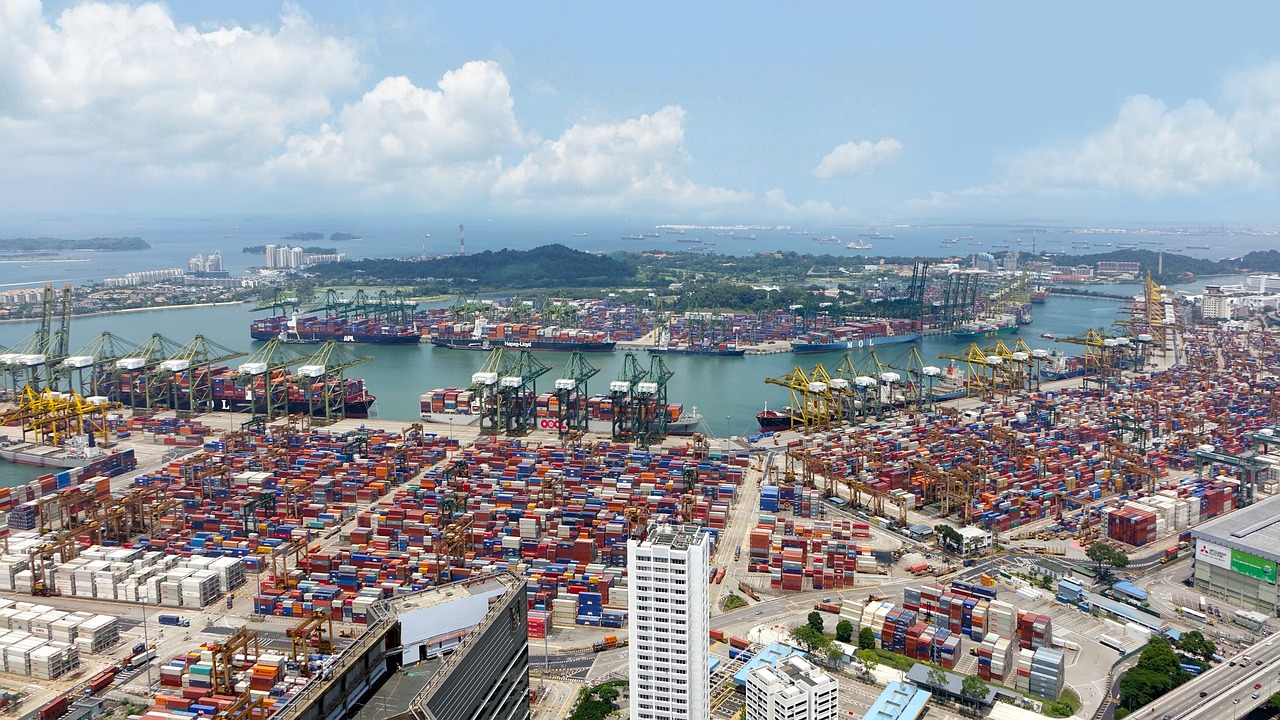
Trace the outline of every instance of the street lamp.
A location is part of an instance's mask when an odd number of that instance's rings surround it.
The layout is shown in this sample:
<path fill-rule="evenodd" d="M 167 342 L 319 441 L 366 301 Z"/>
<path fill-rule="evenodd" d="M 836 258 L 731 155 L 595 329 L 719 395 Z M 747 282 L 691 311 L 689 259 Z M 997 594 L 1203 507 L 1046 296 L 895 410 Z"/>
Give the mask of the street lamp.
<path fill-rule="evenodd" d="M 731 434 L 731 421 L 732 419 L 730 415 L 726 415 L 726 427 L 725 446 L 724 455 L 727 456 L 729 452 L 729 438 Z"/>

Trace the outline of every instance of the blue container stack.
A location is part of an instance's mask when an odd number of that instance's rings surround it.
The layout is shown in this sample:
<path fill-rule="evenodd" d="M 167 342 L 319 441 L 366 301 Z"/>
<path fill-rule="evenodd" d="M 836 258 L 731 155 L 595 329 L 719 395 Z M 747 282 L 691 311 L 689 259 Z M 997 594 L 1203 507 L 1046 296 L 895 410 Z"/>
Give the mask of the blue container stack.
<path fill-rule="evenodd" d="M 764 486 L 760 488 L 760 510 L 767 512 L 777 512 L 779 499 L 779 488 L 776 486 Z"/>
<path fill-rule="evenodd" d="M 578 597 L 577 624 L 596 627 L 600 627 L 603 611 L 601 594 L 597 592 L 579 592 Z"/>

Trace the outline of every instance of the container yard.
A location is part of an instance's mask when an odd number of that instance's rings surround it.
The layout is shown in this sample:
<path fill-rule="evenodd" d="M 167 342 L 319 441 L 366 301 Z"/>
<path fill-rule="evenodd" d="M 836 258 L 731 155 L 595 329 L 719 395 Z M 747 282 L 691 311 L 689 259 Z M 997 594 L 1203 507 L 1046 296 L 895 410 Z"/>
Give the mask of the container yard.
<path fill-rule="evenodd" d="M 1264 446 L 1277 416 L 1261 370 L 1278 355 L 1271 338 L 1206 333 L 1180 348 L 1185 363 L 1167 370 L 1061 381 L 1022 392 L 868 415 L 856 425 L 773 435 L 774 443 L 667 437 L 643 447 L 595 431 L 568 435 L 536 423 L 523 438 L 484 434 L 456 418 L 475 408 L 464 387 L 429 392 L 421 398 L 424 423 L 392 424 L 346 419 L 319 429 L 301 414 L 276 419 L 111 410 L 101 427 L 113 454 L 0 492 L 6 532 L 0 554 L 0 655 L 9 676 L 29 678 L 24 709 L 54 706 L 93 679 L 92 693 L 116 686 L 151 699 L 146 720 L 240 712 L 291 717 L 332 673 L 346 678 L 345 653 L 353 647 L 366 664 L 392 621 L 380 608 L 451 583 L 483 582 L 501 572 L 524 581 L 520 629 L 549 655 L 579 651 L 604 659 L 628 644 L 627 539 L 653 522 L 697 525 L 712 537 L 712 613 L 730 593 L 745 597 L 741 620 L 781 607 L 770 600 L 810 592 L 804 604 L 870 629 L 878 647 L 1040 697 L 1057 697 L 1073 658 L 1058 631 L 1079 632 L 1083 589 L 1068 603 L 999 578 L 990 552 L 1070 554 L 1078 560 L 1090 544 L 1105 539 L 1130 553 L 1154 552 L 1173 565 L 1179 555 L 1163 552 L 1199 524 L 1251 506 L 1276 490 Z M 531 393 L 534 418 L 560 418 L 562 393 Z M 758 642 L 735 629 L 729 644 L 741 660 Z M 423 654 L 448 652 L 465 634 L 433 639 Z M 585 398 L 598 416 L 607 418 L 606 397 Z M 1124 614 L 1120 600 L 1099 598 L 1094 604 Z M 666 420 L 682 417 L 673 403 Z"/>

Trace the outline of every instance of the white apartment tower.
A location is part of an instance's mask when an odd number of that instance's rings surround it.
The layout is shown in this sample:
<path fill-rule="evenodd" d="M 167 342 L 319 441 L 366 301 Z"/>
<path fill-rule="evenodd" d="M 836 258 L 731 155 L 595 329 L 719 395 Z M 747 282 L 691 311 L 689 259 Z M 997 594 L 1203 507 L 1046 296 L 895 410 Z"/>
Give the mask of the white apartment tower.
<path fill-rule="evenodd" d="M 629 668 L 631 716 L 637 720 L 705 720 L 710 717 L 710 604 L 708 584 L 711 537 L 694 526 L 651 525 L 642 540 L 628 540 L 629 614 L 630 621 Z"/>
<path fill-rule="evenodd" d="M 839 686 L 837 681 L 801 656 L 793 655 L 780 660 L 774 665 L 762 665 L 746 675 L 745 720 L 834 720 L 838 718 Z"/>

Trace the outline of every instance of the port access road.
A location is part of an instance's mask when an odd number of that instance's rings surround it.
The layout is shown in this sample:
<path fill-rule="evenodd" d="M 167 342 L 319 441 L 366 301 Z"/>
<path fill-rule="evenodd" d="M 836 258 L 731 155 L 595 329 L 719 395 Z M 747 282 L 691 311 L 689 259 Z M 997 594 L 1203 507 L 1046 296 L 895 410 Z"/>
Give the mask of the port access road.
<path fill-rule="evenodd" d="M 1268 638 L 1247 648 L 1232 659 L 1232 664 L 1224 663 L 1217 665 L 1160 698 L 1137 710 L 1130 716 L 1137 719 L 1150 718 L 1161 720 L 1236 720 L 1268 702 L 1271 696 L 1280 691 L 1280 642 Z"/>

